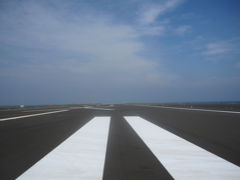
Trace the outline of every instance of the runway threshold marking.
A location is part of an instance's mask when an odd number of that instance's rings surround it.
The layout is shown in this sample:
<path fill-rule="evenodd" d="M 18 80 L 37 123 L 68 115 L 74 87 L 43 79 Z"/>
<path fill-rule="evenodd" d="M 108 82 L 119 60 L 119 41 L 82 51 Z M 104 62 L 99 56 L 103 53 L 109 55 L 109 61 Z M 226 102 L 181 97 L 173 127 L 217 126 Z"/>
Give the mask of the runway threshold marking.
<path fill-rule="evenodd" d="M 61 110 L 59 111 L 54 111 L 50 112 L 40 113 L 28 115 L 13 117 L 0 119 L 0 121 L 5 121 L 10 120 L 23 118 L 30 117 L 39 116 L 49 114 L 57 113 L 69 111 L 70 110 Z"/>
<path fill-rule="evenodd" d="M 150 107 L 161 108 L 170 109 L 185 110 L 196 111 L 200 111 L 213 112 L 228 113 L 236 114 L 240 114 L 240 111 L 229 111 L 217 110 L 203 109 L 187 108 L 170 107 L 162 106 L 155 106 L 141 105 L 137 105 L 135 106 Z"/>
<path fill-rule="evenodd" d="M 70 180 L 80 180 L 78 179 L 87 180 L 101 180 L 103 175 L 104 164 L 107 142 L 110 121 L 110 117 L 95 117 L 89 122 L 84 126 L 67 139 L 61 144 L 39 161 L 32 167 L 20 176 L 18 180 Z"/>
<path fill-rule="evenodd" d="M 140 117 L 132 116 L 131 118 L 130 116 L 125 118 L 127 121 L 133 128 L 151 150 L 154 154 L 170 173 L 175 179 L 182 180 L 221 180 L 231 179 L 232 180 L 240 180 L 240 168 L 237 166 L 207 151 L 177 136 L 155 125 Z"/>

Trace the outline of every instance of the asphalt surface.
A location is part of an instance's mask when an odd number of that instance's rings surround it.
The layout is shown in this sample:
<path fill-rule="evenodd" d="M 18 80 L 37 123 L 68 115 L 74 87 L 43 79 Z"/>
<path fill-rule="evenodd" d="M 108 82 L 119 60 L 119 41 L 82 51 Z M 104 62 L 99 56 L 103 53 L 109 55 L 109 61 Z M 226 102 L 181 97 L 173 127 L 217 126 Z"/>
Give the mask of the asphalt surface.
<path fill-rule="evenodd" d="M 81 110 L 75 110 L 59 113 L 25 118 L 13 120 L 4 121 L 0 121 L 0 142 L 1 146 L 0 151 L 0 178 L 4 180 L 16 179 L 19 176 L 62 142 L 72 134 L 84 125 L 97 114 L 92 111 L 79 109 Z"/>
<path fill-rule="evenodd" d="M 123 106 L 119 105 L 119 110 L 123 114 L 127 114 L 139 116 L 187 140 L 235 164 L 240 166 L 240 133 L 239 129 L 240 125 L 240 113 L 231 113 L 204 111 L 198 111 L 183 109 L 173 109 L 157 107 L 137 106 Z"/>
<path fill-rule="evenodd" d="M 51 109 L 32 109 L 24 108 L 20 108 L 18 109 L 2 110 L 0 110 L 0 119 L 4 118 L 8 118 L 13 117 L 22 116 L 34 114 L 41 113 L 56 111 L 67 109 L 67 108 Z"/>
<path fill-rule="evenodd" d="M 125 116 L 139 116 L 205 149 L 239 166 L 240 164 L 240 133 L 239 129 L 240 121 L 240 114 L 236 114 L 216 112 L 192 111 L 177 109 L 171 109 L 141 106 L 119 105 L 112 107 L 96 107 L 100 109 L 76 109 L 58 113 L 12 120 L 0 121 L 0 178 L 6 180 L 15 179 L 28 169 L 72 134 L 83 126 L 95 116 L 112 116 L 108 144 L 104 173 L 104 180 L 133 179 L 172 179 L 171 176 L 143 142 L 122 117 Z M 15 112 L 6 114 L 0 112 L 0 117 L 12 117 L 17 114 Z M 40 112 L 27 112 L 31 114 Z"/>
<path fill-rule="evenodd" d="M 112 117 L 110 127 L 108 143 L 105 164 L 103 180 L 107 180 L 165 180 L 169 180 L 173 179 L 164 167 L 153 154 L 135 132 L 121 115 L 115 114 Z"/>

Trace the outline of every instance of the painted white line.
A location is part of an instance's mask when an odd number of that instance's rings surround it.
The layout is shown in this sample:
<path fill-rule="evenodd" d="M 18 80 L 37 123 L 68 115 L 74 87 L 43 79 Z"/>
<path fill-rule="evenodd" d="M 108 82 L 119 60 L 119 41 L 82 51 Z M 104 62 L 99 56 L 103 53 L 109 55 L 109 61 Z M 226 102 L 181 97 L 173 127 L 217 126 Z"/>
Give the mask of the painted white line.
<path fill-rule="evenodd" d="M 100 110 L 104 110 L 113 111 L 115 109 L 102 108 L 88 107 L 84 107 L 82 108 L 87 109 Z"/>
<path fill-rule="evenodd" d="M 32 167 L 18 178 L 18 180 L 101 180 L 103 175 L 104 163 L 106 151 L 108 134 L 109 127 L 110 121 L 110 117 L 96 117 L 92 119 L 92 120 L 66 140 Z"/>
<path fill-rule="evenodd" d="M 234 180 L 240 180 L 240 168 L 237 166 L 207 151 L 177 136 L 139 117 L 124 117 L 151 150 L 154 154 L 169 172 L 173 177 L 174 179 L 181 180 L 227 180 L 225 179 Z"/>
<path fill-rule="evenodd" d="M 69 109 L 82 109 L 84 107 L 69 107 Z"/>
<path fill-rule="evenodd" d="M 183 110 L 198 111 L 214 112 L 227 113 L 240 114 L 240 111 L 229 111 L 217 110 L 203 109 L 187 108 L 181 108 L 173 107 L 159 106 L 143 105 L 137 105 L 135 106 L 150 107 L 161 108 L 172 109 Z"/>
<path fill-rule="evenodd" d="M 10 120 L 23 118 L 30 117 L 38 116 L 43 115 L 57 113 L 68 111 L 70 110 L 59 110 L 61 111 L 56 111 L 41 113 L 28 115 L 13 117 L 0 119 L 0 121 L 5 121 Z"/>
<path fill-rule="evenodd" d="M 23 112 L 29 112 L 42 111 L 58 111 L 62 109 L 38 109 L 36 110 L 30 110 L 20 111 Z M 66 110 L 65 108 L 64 110 Z"/>

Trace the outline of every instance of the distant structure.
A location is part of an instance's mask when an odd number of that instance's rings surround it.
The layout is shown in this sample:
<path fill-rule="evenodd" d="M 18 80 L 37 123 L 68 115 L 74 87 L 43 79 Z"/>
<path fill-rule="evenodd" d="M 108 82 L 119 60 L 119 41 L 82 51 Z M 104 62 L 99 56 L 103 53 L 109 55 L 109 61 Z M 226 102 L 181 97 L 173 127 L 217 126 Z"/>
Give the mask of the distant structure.
<path fill-rule="evenodd" d="M 24 108 L 26 106 L 24 105 L 20 105 L 20 108 Z"/>

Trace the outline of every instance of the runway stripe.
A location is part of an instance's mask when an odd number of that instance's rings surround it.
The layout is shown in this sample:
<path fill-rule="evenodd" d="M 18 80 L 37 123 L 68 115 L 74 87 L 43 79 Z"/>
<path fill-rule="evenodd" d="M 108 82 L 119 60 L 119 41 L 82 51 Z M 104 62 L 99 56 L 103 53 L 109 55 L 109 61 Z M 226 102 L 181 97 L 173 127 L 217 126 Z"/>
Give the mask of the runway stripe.
<path fill-rule="evenodd" d="M 54 111 L 50 112 L 40 113 L 28 115 L 13 117 L 0 119 L 0 121 L 5 121 L 10 120 L 23 118 L 30 117 L 38 116 L 43 115 L 57 113 L 69 111 L 70 110 L 60 110 L 58 111 Z"/>
<path fill-rule="evenodd" d="M 240 180 L 240 168 L 237 166 L 207 151 L 177 136 L 139 117 L 125 117 L 127 121 L 134 129 L 148 146 L 155 155 L 162 163 L 165 167 L 175 179 L 180 180 L 219 180 L 224 180 L 228 179 L 235 180 Z"/>
<path fill-rule="evenodd" d="M 136 106 L 149 107 L 160 108 L 171 109 L 182 110 L 197 111 L 213 112 L 225 113 L 240 114 L 240 111 L 231 111 L 217 110 L 203 109 L 187 108 L 170 107 L 163 106 L 159 106 L 143 105 L 134 105 Z"/>
<path fill-rule="evenodd" d="M 101 110 L 110 111 L 114 111 L 116 109 L 103 108 L 89 107 L 83 107 L 83 109 L 88 109 L 97 110 Z"/>
<path fill-rule="evenodd" d="M 29 112 L 42 111 L 58 111 L 62 109 L 38 109 L 36 110 L 25 110 L 20 112 Z M 66 110 L 66 109 L 65 108 L 65 110 Z"/>
<path fill-rule="evenodd" d="M 61 144 L 32 167 L 18 178 L 20 180 L 71 180 L 101 180 L 103 171 L 107 140 L 109 125 L 110 117 L 95 117 L 88 123 L 69 138 Z"/>
<path fill-rule="evenodd" d="M 156 157 L 153 154 L 122 116 L 117 115 L 113 115 L 111 120 L 108 143 L 107 152 L 105 163 L 103 180 L 162 180 L 160 179 L 167 180 L 171 180 L 173 179 Z"/>

